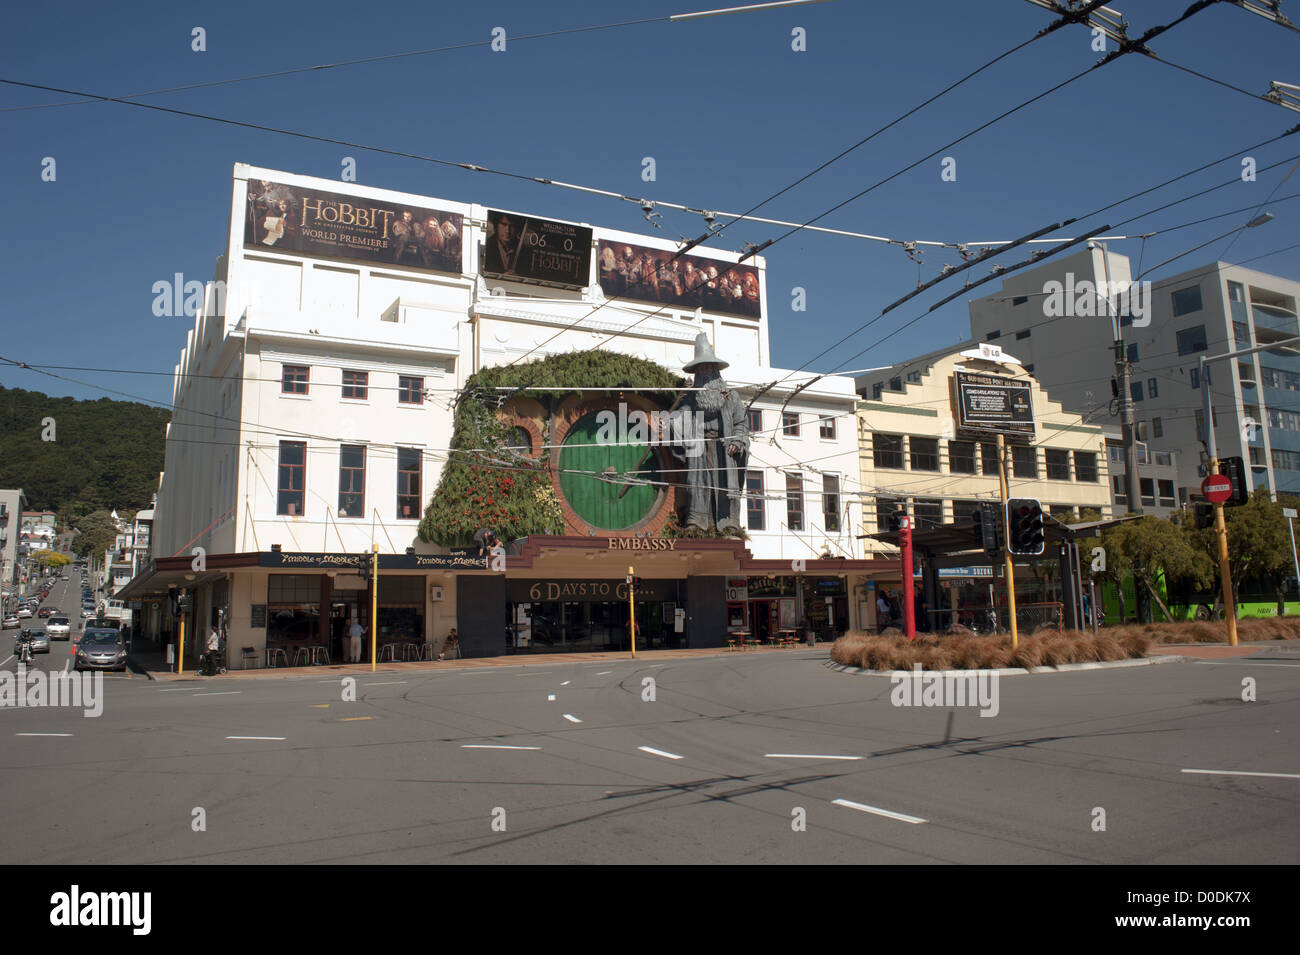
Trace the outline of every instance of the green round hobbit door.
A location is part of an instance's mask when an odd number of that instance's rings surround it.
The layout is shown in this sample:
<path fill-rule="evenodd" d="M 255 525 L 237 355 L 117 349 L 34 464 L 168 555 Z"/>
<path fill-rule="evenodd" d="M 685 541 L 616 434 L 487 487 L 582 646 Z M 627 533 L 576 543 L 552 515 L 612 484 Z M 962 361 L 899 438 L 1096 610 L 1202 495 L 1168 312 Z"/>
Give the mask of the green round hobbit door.
<path fill-rule="evenodd" d="M 628 484 L 626 478 L 662 482 L 656 448 L 640 438 L 634 427 L 632 435 L 618 435 L 610 424 L 601 422 L 612 415 L 617 422 L 617 412 L 612 409 L 605 413 L 593 412 L 577 420 L 567 434 L 559 453 L 559 486 L 565 501 L 577 516 L 594 528 L 605 530 L 622 530 L 634 527 L 653 515 L 667 491 L 661 484 Z M 627 438 L 626 443 L 612 443 L 611 439 Z"/>

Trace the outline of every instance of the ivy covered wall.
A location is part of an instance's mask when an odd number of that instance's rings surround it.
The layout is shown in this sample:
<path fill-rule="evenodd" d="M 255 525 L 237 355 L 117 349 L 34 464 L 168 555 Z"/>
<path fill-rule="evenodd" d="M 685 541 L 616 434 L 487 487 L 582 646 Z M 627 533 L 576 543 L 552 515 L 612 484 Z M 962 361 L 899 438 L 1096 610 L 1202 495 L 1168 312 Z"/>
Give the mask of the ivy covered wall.
<path fill-rule="evenodd" d="M 562 534 L 564 518 L 550 476 L 550 455 L 544 450 L 537 460 L 507 448 L 510 425 L 499 417 L 505 397 L 529 397 L 550 409 L 583 387 L 626 388 L 671 404 L 676 394 L 667 390 L 687 384 L 683 379 L 650 361 L 623 354 L 594 350 L 553 356 L 524 364 L 484 368 L 470 377 L 456 405 L 451 450 L 438 485 L 419 526 L 419 539 L 447 546 L 471 545 L 476 529 L 490 527 L 504 541 L 534 534 Z"/>

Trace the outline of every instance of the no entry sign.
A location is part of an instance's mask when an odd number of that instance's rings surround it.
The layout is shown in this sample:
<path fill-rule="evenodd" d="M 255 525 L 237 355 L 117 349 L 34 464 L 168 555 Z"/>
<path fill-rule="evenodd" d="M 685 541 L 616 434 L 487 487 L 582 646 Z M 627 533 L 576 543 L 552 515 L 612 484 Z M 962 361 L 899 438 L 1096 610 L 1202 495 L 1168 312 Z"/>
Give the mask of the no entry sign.
<path fill-rule="evenodd" d="M 1226 501 L 1232 496 L 1233 486 L 1229 478 L 1223 475 L 1210 475 L 1202 482 L 1201 491 L 1206 500 L 1216 504 L 1220 504 Z"/>

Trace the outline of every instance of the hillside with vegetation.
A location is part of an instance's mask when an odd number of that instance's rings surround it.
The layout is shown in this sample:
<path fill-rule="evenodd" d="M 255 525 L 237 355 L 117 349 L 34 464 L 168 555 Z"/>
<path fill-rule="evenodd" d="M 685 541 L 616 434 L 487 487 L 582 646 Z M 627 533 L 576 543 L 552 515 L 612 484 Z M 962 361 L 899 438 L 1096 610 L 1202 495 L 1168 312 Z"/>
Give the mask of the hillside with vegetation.
<path fill-rule="evenodd" d="M 165 428 L 171 412 L 144 404 L 104 398 L 92 401 L 50 396 L 40 392 L 0 387 L 0 487 L 24 489 L 30 510 L 55 510 L 61 522 L 74 522 L 93 511 L 117 509 L 121 513 L 148 507 L 164 463 Z"/>

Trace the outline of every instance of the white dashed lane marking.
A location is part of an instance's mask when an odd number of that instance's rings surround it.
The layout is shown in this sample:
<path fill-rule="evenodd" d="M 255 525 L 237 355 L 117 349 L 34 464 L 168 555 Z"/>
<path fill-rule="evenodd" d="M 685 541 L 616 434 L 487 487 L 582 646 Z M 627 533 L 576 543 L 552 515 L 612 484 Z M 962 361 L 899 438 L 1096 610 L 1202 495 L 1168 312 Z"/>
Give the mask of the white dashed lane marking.
<path fill-rule="evenodd" d="M 1228 771 L 1197 769 L 1183 769 L 1179 772 L 1186 774 L 1198 774 L 1277 778 L 1300 779 L 1300 774 L 1290 773 L 1259 772 L 1241 771 Z"/>
<path fill-rule="evenodd" d="M 870 806 L 844 799 L 834 799 L 834 804 L 864 812 L 912 824 L 919 824 L 927 822 L 925 819 Z"/>
<path fill-rule="evenodd" d="M 575 723 L 582 723 L 583 721 L 576 717 L 571 714 L 563 714 L 564 718 L 569 721 Z"/>
<path fill-rule="evenodd" d="M 682 756 L 663 751 L 646 746 L 639 746 L 638 749 L 648 753 L 670 759 L 677 760 L 684 758 Z"/>

